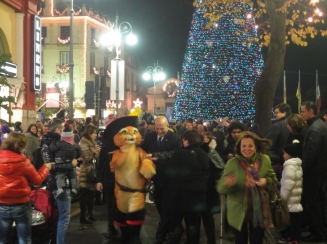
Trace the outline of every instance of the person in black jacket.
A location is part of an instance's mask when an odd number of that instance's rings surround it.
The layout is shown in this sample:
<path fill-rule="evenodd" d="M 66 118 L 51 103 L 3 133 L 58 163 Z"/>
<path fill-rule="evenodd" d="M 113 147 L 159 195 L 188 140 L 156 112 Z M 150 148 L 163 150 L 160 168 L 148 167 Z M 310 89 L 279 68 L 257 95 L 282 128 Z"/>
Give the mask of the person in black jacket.
<path fill-rule="evenodd" d="M 200 133 L 195 129 L 185 131 L 183 138 L 183 148 L 174 152 L 170 161 L 165 164 L 165 174 L 167 178 L 165 196 L 166 201 L 165 202 L 170 211 L 171 223 L 171 227 L 167 242 L 170 244 L 178 244 L 182 235 L 182 220 L 184 219 L 186 227 L 187 244 L 199 244 L 200 236 L 200 232 L 201 214 L 206 211 L 206 184 L 208 176 L 209 160 L 207 153 L 200 148 L 202 141 Z"/>
<path fill-rule="evenodd" d="M 305 204 L 305 208 L 307 217 L 307 221 L 311 234 L 301 240 L 309 243 L 318 242 L 326 242 L 327 216 L 327 198 L 326 194 L 327 184 L 327 127 L 317 114 L 317 107 L 315 103 L 310 101 L 308 101 L 301 104 L 301 116 L 307 124 L 308 128 L 303 141 L 302 163 L 303 175 L 303 193 Z"/>
<path fill-rule="evenodd" d="M 74 142 L 74 134 L 70 128 L 70 124 L 66 122 L 65 128 L 61 134 L 61 140 L 58 140 L 51 143 L 50 148 L 51 152 L 55 155 L 55 164 L 63 164 L 72 162 L 73 159 L 77 159 L 81 157 L 81 149 L 78 144 Z M 72 171 L 64 172 L 56 172 L 56 178 L 57 192 L 56 197 L 59 197 L 64 192 L 62 188 L 66 186 L 66 176 L 70 179 L 72 189 L 71 190 L 73 194 L 77 195 L 77 191 L 78 187 L 76 179 L 76 173 L 74 169 Z"/>
<path fill-rule="evenodd" d="M 56 227 L 54 232 L 57 243 L 66 243 L 66 239 L 67 231 L 70 220 L 70 210 L 71 204 L 70 187 L 63 187 L 64 192 L 61 196 L 56 198 L 56 202 L 58 209 L 58 219 L 55 225 Z M 60 136 L 62 131 L 62 120 L 55 119 L 49 122 L 50 132 L 42 136 L 42 147 L 41 152 L 44 163 L 55 163 L 55 155 L 51 152 L 50 147 L 52 142 L 60 140 Z M 68 172 L 72 171 L 77 164 L 77 160 L 73 158 L 72 162 L 63 164 L 53 164 L 50 173 L 49 186 L 48 184 L 47 189 L 52 191 L 53 195 L 56 196 L 57 194 L 56 180 L 55 178 L 56 172 Z"/>
<path fill-rule="evenodd" d="M 164 170 L 163 166 L 169 159 L 173 152 L 181 147 L 181 141 L 180 137 L 176 134 L 169 130 L 169 125 L 166 117 L 160 115 L 155 121 L 155 131 L 145 134 L 144 140 L 141 146 L 144 150 L 153 156 L 159 159 L 155 161 L 156 167 L 156 171 L 157 173 L 153 179 L 154 185 L 155 183 L 154 199 L 158 212 L 160 216 L 160 220 L 157 231 L 155 243 L 158 244 L 163 243 L 167 234 L 168 234 L 170 225 L 170 217 L 163 198 L 165 187 L 166 182 Z"/>
<path fill-rule="evenodd" d="M 283 155 L 283 150 L 287 143 L 290 132 L 287 128 L 285 118 L 291 115 L 291 107 L 287 104 L 281 103 L 276 105 L 274 115 L 276 122 L 272 125 L 271 125 L 266 134 L 266 138 L 272 141 L 272 145 L 268 154 L 272 162 L 272 165 L 278 179 L 281 180 L 282 166 L 284 162 Z"/>
<path fill-rule="evenodd" d="M 114 143 L 110 144 L 103 141 L 102 143 L 102 147 L 99 154 L 99 159 L 97 167 L 97 183 L 96 188 L 98 192 L 103 192 L 104 196 L 106 200 L 108 217 L 107 221 L 108 225 L 107 230 L 107 237 L 110 239 L 116 239 L 118 236 L 118 232 L 115 227 L 114 224 L 115 219 L 116 201 L 114 193 L 115 181 L 115 174 L 110 170 L 109 163 L 111 162 L 112 154 L 108 154 L 108 152 L 113 152 L 115 149 Z"/>

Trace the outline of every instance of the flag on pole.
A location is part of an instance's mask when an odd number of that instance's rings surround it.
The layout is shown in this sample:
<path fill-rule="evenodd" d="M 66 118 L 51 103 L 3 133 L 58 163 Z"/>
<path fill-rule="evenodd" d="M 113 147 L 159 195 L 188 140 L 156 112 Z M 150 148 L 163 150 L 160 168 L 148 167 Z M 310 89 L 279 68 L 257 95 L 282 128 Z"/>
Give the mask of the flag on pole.
<path fill-rule="evenodd" d="M 317 109 L 317 113 L 320 113 L 321 103 L 321 98 L 319 85 L 318 78 L 318 70 L 316 70 L 316 101 Z"/>
<path fill-rule="evenodd" d="M 296 93 L 296 96 L 298 100 L 298 112 L 300 115 L 301 107 L 301 91 L 300 76 L 300 69 L 299 71 L 299 76 L 298 85 Z"/>
<path fill-rule="evenodd" d="M 287 101 L 286 88 L 286 78 L 285 71 L 284 69 L 284 74 L 283 89 L 283 101 L 286 105 Z"/>

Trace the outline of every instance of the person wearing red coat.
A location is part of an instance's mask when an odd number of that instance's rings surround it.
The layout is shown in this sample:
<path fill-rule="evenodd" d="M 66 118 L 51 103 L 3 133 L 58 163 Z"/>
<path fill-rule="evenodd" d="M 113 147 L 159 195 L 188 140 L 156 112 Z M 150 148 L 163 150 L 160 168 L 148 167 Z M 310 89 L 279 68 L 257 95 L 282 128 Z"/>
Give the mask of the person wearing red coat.
<path fill-rule="evenodd" d="M 45 179 L 49 173 L 49 169 L 51 168 L 51 164 L 45 164 L 37 171 L 31 163 L 29 159 L 22 155 L 27 145 L 27 138 L 24 134 L 13 132 L 2 142 L 0 154 L 0 224 L 1 228 L 0 235 L 0 243 L 8 243 L 13 223 L 15 221 L 19 243 L 31 244 L 31 228 L 32 222 L 30 198 L 31 189 L 29 184 L 40 185 Z"/>

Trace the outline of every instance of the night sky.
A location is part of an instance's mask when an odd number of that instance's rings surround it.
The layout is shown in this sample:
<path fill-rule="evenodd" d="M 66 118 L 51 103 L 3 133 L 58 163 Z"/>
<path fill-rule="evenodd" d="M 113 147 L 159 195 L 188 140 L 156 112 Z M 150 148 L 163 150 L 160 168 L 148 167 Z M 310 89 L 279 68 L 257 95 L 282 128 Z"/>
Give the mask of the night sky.
<path fill-rule="evenodd" d="M 126 21 L 130 22 L 133 27 L 133 32 L 138 36 L 138 44 L 130 48 L 140 59 L 144 68 L 152 64 L 158 59 L 159 65 L 163 67 L 168 77 L 177 77 L 177 71 L 181 72 L 183 58 L 194 9 L 192 4 L 194 0 L 74 0 L 74 5 L 81 5 L 81 3 L 86 3 L 88 8 L 92 5 L 94 9 L 99 9 L 113 21 L 115 20 L 115 14 L 117 9 L 119 14 L 119 22 Z M 285 59 L 285 69 L 287 72 L 287 88 L 289 95 L 295 96 L 297 81 L 297 73 L 299 69 L 303 72 L 301 80 L 304 91 L 311 88 L 315 79 L 315 71 L 317 68 L 320 74 L 319 80 L 321 88 L 325 88 L 327 93 L 327 38 L 317 38 L 310 40 L 308 47 L 298 47 L 292 44 L 287 46 L 287 51 Z M 282 96 L 282 83 L 281 81 L 275 96 Z M 308 99 L 312 99 L 309 95 Z M 327 29 L 327 24 L 324 28 Z M 325 23 L 327 21 L 325 16 Z"/>

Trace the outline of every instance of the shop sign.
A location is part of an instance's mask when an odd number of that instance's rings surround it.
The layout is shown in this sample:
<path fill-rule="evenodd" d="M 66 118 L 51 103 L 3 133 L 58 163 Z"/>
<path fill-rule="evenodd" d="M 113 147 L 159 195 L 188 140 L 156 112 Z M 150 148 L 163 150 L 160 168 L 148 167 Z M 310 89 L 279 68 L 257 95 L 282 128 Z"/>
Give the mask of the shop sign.
<path fill-rule="evenodd" d="M 17 77 L 17 65 L 13 63 L 7 62 L 6 61 L 5 65 L 4 65 L 0 68 L 6 72 L 4 73 L 5 72 L 0 72 L 1 75 L 5 75 L 5 74 L 9 76 L 11 76 L 15 78 Z"/>
<path fill-rule="evenodd" d="M 34 69 L 34 73 L 32 79 L 32 89 L 36 91 L 40 91 L 41 89 L 41 46 L 42 48 L 41 41 L 41 20 L 39 16 L 35 15 L 34 18 L 34 52 L 33 57 L 34 55 L 34 61 L 33 65 Z"/>

